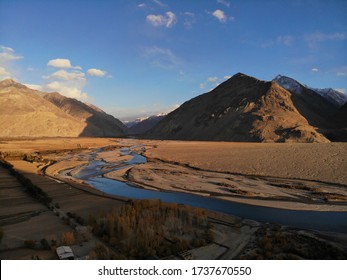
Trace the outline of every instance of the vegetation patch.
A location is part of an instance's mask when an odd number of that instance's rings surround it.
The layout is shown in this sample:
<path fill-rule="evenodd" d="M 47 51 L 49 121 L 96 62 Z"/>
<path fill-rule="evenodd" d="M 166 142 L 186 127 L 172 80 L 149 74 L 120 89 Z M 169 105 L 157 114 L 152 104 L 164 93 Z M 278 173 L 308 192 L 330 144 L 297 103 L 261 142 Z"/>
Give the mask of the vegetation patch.
<path fill-rule="evenodd" d="M 347 252 L 341 248 L 333 244 L 310 235 L 293 230 L 283 229 L 282 227 L 275 225 L 267 225 L 258 229 L 252 241 L 247 246 L 239 257 L 241 259 L 267 259 L 265 260 L 274 259 L 306 259 L 317 260 L 321 259 L 328 260 L 336 260 L 340 259 L 345 260 L 347 257 Z"/>
<path fill-rule="evenodd" d="M 204 210 L 174 203 L 170 204 L 162 202 L 158 200 L 142 200 L 138 201 L 132 201 L 117 209 L 115 209 L 103 215 L 89 217 L 89 223 L 94 234 L 102 238 L 104 242 L 108 243 L 117 253 L 113 258 L 128 258 L 132 259 L 161 258 L 178 253 L 185 250 L 206 245 L 213 240 L 210 223 Z M 104 258 L 105 250 L 98 248 L 93 257 L 100 258 Z"/>

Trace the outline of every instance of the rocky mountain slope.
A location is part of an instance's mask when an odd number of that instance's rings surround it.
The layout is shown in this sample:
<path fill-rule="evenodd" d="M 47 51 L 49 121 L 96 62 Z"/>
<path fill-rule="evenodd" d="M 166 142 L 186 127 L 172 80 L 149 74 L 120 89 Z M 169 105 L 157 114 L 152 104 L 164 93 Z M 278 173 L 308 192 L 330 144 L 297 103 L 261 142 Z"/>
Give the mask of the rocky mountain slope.
<path fill-rule="evenodd" d="M 7 79 L 0 82 L 0 104 L 1 108 L 0 113 L 0 137 L 44 137 L 42 136 L 55 137 L 59 136 L 63 137 L 92 136 L 123 136 L 125 133 L 125 127 L 120 121 L 98 109 L 93 108 L 79 101 L 62 96 L 57 93 L 44 93 L 27 87 L 10 79 Z"/>
<path fill-rule="evenodd" d="M 265 82 L 241 73 L 238 73 L 211 91 L 194 98 L 186 102 L 177 109 L 169 114 L 147 133 L 147 137 L 152 138 L 190 140 L 205 140 L 251 142 L 330 142 L 320 131 L 321 126 L 329 127 L 330 118 L 337 112 L 337 108 L 328 102 L 318 94 L 311 92 L 304 92 L 302 97 L 287 90 L 275 81 Z M 313 106 L 308 104 L 314 102 Z"/>

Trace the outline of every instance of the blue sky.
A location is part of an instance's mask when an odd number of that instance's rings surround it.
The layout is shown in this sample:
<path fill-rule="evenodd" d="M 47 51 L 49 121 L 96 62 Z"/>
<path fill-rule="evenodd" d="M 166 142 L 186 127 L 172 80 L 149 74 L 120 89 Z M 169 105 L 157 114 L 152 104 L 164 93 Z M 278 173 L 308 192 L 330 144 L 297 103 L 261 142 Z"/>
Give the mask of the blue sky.
<path fill-rule="evenodd" d="M 10 77 L 20 82 L 45 91 L 58 91 L 65 95 L 92 103 L 123 120 L 172 110 L 184 102 L 211 89 L 237 72 L 242 72 L 263 80 L 271 80 L 278 74 L 290 76 L 309 86 L 321 88 L 331 87 L 346 92 L 347 84 L 347 0 L 263 0 L 138 0 L 97 0 L 54 1 L 44 0 L 0 0 L 0 79 Z"/>

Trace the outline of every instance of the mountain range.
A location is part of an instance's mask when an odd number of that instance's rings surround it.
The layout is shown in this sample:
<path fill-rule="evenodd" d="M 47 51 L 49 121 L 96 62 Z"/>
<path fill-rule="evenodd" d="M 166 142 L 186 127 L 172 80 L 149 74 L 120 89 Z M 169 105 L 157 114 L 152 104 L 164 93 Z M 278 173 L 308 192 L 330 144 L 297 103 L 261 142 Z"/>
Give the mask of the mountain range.
<path fill-rule="evenodd" d="M 123 137 L 127 135 L 135 135 L 147 138 L 158 139 L 225 141 L 252 142 L 314 142 L 347 141 L 347 96 L 333 89 L 317 89 L 306 86 L 289 77 L 279 75 L 271 81 L 263 81 L 244 74 L 238 73 L 212 90 L 188 101 L 167 115 L 162 114 L 135 120 L 125 125 L 117 119 L 91 104 L 84 103 L 75 99 L 66 97 L 56 92 L 48 93 L 35 90 L 9 79 L 0 82 L 0 127 L 0 137 L 54 137 L 58 136 L 73 137 L 87 136 L 94 137 Z"/>
<path fill-rule="evenodd" d="M 107 114 L 100 109 L 77 100 L 63 96 L 58 93 L 46 93 L 31 89 L 10 79 L 7 79 L 0 82 L 0 104 L 1 108 L 0 115 L 0 137 L 58 137 L 56 136 L 68 137 L 89 136 L 94 137 L 119 137 L 126 135 L 126 128 L 124 124 L 112 116 Z"/>
<path fill-rule="evenodd" d="M 126 125 L 128 129 L 128 131 L 127 129 L 129 135 L 135 135 L 142 134 L 146 132 L 156 125 L 156 124 L 166 116 L 166 114 L 156 114 L 158 115 L 154 115 L 147 117 L 142 118 L 138 118 L 131 122 L 127 122 Z"/>
<path fill-rule="evenodd" d="M 238 73 L 211 91 L 196 97 L 186 102 L 162 119 L 159 123 L 146 133 L 146 137 L 151 138 L 186 140 L 199 140 L 253 142 L 316 142 L 345 141 L 347 124 L 345 120 L 346 110 L 344 95 L 332 90 L 320 90 L 309 88 L 288 77 L 278 76 L 272 81 L 262 81 L 244 74 Z"/>

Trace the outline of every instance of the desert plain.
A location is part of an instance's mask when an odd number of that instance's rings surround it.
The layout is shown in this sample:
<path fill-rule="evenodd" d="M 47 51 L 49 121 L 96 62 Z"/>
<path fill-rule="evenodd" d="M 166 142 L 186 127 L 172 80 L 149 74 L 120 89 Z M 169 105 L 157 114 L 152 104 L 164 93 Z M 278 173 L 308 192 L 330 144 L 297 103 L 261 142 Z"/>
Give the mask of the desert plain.
<path fill-rule="evenodd" d="M 28 195 L 20 182 L 4 168 L 1 168 L 0 187 L 1 198 L 0 215 L 0 225 L 3 234 L 0 246 L 0 259 L 28 259 L 32 258 L 53 259 L 57 258 L 51 243 L 64 245 L 63 241 L 70 242 L 77 258 L 96 258 L 95 247 L 100 244 L 111 250 L 115 250 L 108 242 L 93 233 L 84 222 L 92 215 L 101 214 L 128 203 L 129 198 L 110 194 L 92 187 L 82 179 L 61 176 L 63 171 L 69 170 L 71 175 L 78 172 L 90 163 L 90 154 L 97 151 L 96 159 L 105 163 L 105 170 L 110 166 L 126 164 L 132 157 L 129 153 L 122 153 L 122 149 L 127 148 L 145 157 L 146 162 L 106 172 L 101 176 L 127 183 L 135 187 L 158 191 L 169 191 L 187 193 L 247 204 L 282 209 L 293 210 L 347 212 L 347 143 L 250 143 L 183 141 L 171 141 L 113 138 L 42 138 L 24 139 L 1 139 L 0 150 L 2 159 L 12 165 L 14 170 L 28 179 L 42 190 L 51 200 L 48 206 Z M 207 210 L 208 219 L 212 225 L 213 241 L 201 245 L 187 248 L 192 259 L 278 258 L 347 258 L 347 229 L 343 232 L 327 232 L 298 229 L 243 218 Z M 288 239 L 292 240 L 292 248 L 282 249 Z M 178 254 L 168 255 L 169 258 L 185 258 Z M 73 241 L 67 239 L 67 234 L 73 232 Z M 323 249 L 317 249 L 317 254 L 310 252 L 314 247 Z M 50 246 L 44 247 L 47 240 Z"/>

